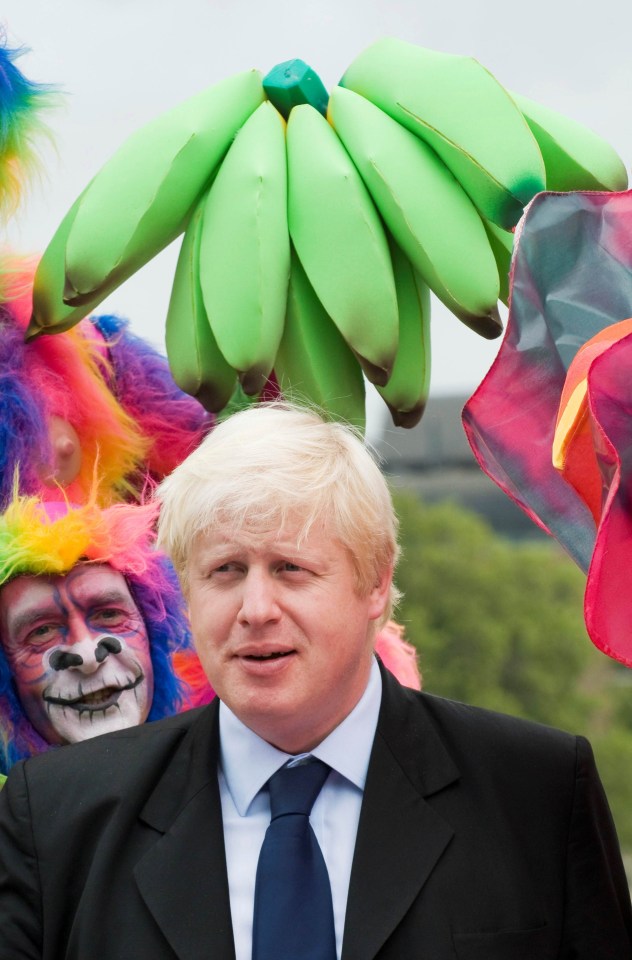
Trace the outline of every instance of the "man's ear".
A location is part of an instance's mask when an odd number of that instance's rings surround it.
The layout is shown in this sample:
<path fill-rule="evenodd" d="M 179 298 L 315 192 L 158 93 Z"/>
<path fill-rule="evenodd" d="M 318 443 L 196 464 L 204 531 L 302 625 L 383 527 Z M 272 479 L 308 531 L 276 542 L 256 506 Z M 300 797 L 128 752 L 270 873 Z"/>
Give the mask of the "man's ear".
<path fill-rule="evenodd" d="M 388 604 L 392 582 L 394 569 L 392 563 L 380 573 L 378 581 L 369 593 L 369 618 L 372 620 L 378 620 L 383 614 Z"/>

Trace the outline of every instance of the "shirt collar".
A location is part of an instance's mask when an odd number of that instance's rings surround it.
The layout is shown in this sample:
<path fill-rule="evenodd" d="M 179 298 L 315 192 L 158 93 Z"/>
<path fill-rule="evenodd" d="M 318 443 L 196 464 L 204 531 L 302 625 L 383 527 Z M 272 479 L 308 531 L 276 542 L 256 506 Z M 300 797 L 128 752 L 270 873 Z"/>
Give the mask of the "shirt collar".
<path fill-rule="evenodd" d="M 253 799 L 274 773 L 292 757 L 268 743 L 243 724 L 224 702 L 220 702 L 219 712 L 220 724 L 220 763 L 227 786 L 239 815 L 245 816 Z M 382 683 L 377 661 L 373 659 L 368 684 L 362 696 L 352 711 L 311 753 L 360 789 L 364 789 L 380 706 Z"/>

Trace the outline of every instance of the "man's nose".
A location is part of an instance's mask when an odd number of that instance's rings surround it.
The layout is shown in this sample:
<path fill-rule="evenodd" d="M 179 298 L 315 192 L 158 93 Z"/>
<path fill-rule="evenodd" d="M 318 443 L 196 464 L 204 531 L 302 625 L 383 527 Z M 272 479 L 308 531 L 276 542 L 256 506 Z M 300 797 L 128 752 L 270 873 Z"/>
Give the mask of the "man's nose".
<path fill-rule="evenodd" d="M 121 652 L 122 647 L 120 642 L 117 638 L 108 636 L 97 638 L 87 636 L 64 649 L 59 648 L 50 655 L 50 667 L 57 671 L 69 669 L 74 669 L 87 675 L 95 673 L 109 654 L 116 654 Z"/>
<path fill-rule="evenodd" d="M 238 616 L 238 622 L 243 625 L 260 626 L 270 622 L 276 622 L 280 616 L 280 610 L 277 599 L 277 588 L 273 576 L 267 572 L 256 570 L 249 570 L 244 579 L 240 610 Z"/>

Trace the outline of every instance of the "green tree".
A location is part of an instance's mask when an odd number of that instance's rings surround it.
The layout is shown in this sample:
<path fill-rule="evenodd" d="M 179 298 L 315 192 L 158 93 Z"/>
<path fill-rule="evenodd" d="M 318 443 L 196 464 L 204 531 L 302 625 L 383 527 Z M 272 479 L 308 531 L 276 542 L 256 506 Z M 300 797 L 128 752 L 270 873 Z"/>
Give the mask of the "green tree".
<path fill-rule="evenodd" d="M 424 505 L 412 494 L 396 493 L 394 498 L 401 523 L 402 555 L 396 581 L 405 595 L 397 614 L 418 652 L 425 690 L 585 734 L 593 741 L 623 843 L 632 850 L 632 688 L 621 687 L 622 677 L 632 677 L 594 648 L 585 631 L 583 616 L 584 576 L 554 543 L 513 543 L 500 538 L 483 520 L 454 504 Z"/>

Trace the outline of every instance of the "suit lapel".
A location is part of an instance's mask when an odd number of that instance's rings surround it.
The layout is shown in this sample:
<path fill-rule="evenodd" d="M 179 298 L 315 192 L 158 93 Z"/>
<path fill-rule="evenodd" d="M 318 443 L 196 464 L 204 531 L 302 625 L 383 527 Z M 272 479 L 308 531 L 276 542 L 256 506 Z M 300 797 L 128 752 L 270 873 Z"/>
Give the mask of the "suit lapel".
<path fill-rule="evenodd" d="M 200 713 L 176 752 L 141 814 L 141 818 L 149 828 L 156 832 L 157 840 L 135 867 L 135 876 L 141 895 L 179 960 L 200 960 L 215 956 L 228 960 L 234 957 L 234 950 L 217 771 L 219 743 L 218 700 L 210 706 Z"/>
<path fill-rule="evenodd" d="M 447 752 L 417 695 L 401 689 L 395 680 L 382 668 L 383 692 L 381 710 L 369 767 L 357 837 L 348 899 L 342 955 L 342 960 L 370 960 L 396 927 L 427 880 L 453 835 L 451 827 L 433 809 L 424 798 L 445 788 L 459 777 L 458 770 Z"/>
<path fill-rule="evenodd" d="M 458 780 L 459 773 L 418 696 L 403 688 L 382 668 L 383 694 L 377 731 L 371 755 L 354 856 L 346 916 L 342 960 L 370 960 L 388 938 L 423 887 L 454 833 L 451 828 L 424 799 Z M 135 877 L 142 897 L 179 960 L 206 960 L 214 956 L 235 960 L 217 770 L 219 746 L 218 700 L 199 714 L 175 753 L 140 816 L 157 838 L 136 866 Z"/>

